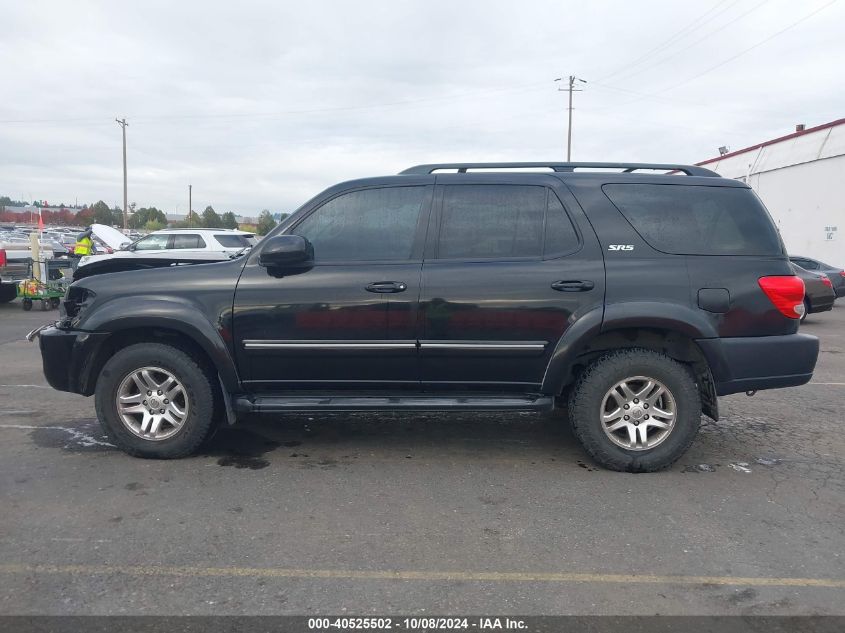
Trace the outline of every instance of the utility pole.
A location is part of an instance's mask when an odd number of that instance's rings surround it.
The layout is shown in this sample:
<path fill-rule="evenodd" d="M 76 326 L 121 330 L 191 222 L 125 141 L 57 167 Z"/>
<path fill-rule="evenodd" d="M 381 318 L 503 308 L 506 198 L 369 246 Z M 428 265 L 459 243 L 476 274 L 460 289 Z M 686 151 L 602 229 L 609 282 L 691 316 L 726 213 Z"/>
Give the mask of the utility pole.
<path fill-rule="evenodd" d="M 189 226 L 192 227 L 193 218 L 192 207 L 192 186 L 193 185 L 189 184 L 189 197 L 188 212 L 188 216 Z"/>
<path fill-rule="evenodd" d="M 571 161 L 572 120 L 573 104 L 573 92 L 582 90 L 574 88 L 574 86 L 576 81 L 586 84 L 586 81 L 575 76 L 571 75 L 568 78 L 568 88 L 558 88 L 558 91 L 565 91 L 569 93 L 568 98 L 568 120 L 567 143 L 567 162 Z M 560 81 L 564 78 L 558 78 L 553 81 Z"/>
<path fill-rule="evenodd" d="M 122 127 L 123 153 L 123 216 L 124 220 L 122 228 L 127 229 L 128 223 L 128 205 L 127 182 L 127 172 L 126 149 L 126 127 L 129 125 L 124 118 L 122 119 L 114 119 Z"/>

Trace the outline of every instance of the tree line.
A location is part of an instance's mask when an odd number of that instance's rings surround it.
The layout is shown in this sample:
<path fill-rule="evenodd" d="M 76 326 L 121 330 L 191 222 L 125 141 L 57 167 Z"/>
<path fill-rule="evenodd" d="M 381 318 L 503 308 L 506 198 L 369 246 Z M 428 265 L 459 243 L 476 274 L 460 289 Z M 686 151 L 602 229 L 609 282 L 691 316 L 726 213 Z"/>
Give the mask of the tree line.
<path fill-rule="evenodd" d="M 153 206 L 137 208 L 133 202 L 129 207 L 127 223 L 129 228 L 151 231 L 159 230 L 171 226 L 177 228 L 214 228 L 237 229 L 239 225 L 233 212 L 217 213 L 211 205 L 207 206 L 201 214 L 191 211 L 184 221 L 168 222 L 165 212 Z M 92 204 L 85 204 L 78 210 L 61 205 L 58 210 L 42 209 L 40 213 L 45 224 L 73 226 L 87 226 L 91 224 L 104 224 L 110 226 L 123 227 L 124 220 L 122 208 L 116 206 L 112 207 L 100 200 Z M 13 200 L 3 195 L 0 199 L 0 222 L 13 223 L 29 219 L 28 215 L 6 210 L 7 206 L 27 206 L 26 202 Z M 265 235 L 277 224 L 271 212 L 265 209 L 260 214 L 256 228 L 257 233 Z M 39 208 L 44 205 L 39 204 L 32 205 Z"/>

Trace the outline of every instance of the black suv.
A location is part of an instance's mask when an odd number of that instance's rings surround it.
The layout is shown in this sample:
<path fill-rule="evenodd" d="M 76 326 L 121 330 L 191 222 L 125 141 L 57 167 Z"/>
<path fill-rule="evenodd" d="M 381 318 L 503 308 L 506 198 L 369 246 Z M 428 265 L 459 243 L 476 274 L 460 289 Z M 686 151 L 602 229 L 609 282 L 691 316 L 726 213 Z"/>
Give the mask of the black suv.
<path fill-rule="evenodd" d="M 717 395 L 799 385 L 810 381 L 818 353 L 818 339 L 797 332 L 804 299 L 803 283 L 794 275 L 778 233 L 764 206 L 746 185 L 694 166 L 591 163 L 483 163 L 414 166 L 398 175 L 352 181 L 331 187 L 305 204 L 249 252 L 227 262 L 177 266 L 161 259 L 105 262 L 69 287 L 60 322 L 39 332 L 45 375 L 55 389 L 95 396 L 97 415 L 110 439 L 130 455 L 173 459 L 193 453 L 215 428 L 248 413 L 351 411 L 566 410 L 576 435 L 593 459 L 611 469 L 639 472 L 665 468 L 680 457 L 696 436 L 703 413 L 717 420 Z"/>

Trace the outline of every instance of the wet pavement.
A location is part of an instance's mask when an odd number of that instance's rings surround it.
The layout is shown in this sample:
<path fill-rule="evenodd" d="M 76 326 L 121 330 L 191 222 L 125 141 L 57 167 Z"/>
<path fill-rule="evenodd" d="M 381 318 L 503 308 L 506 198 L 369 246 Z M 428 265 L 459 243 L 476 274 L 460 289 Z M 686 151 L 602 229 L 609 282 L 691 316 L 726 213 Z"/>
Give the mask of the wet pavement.
<path fill-rule="evenodd" d="M 803 387 L 721 398 L 722 421 L 706 420 L 694 446 L 670 471 L 632 476 L 599 469 L 588 459 L 561 418 L 531 414 L 300 415 L 254 420 L 240 428 L 221 430 L 199 456 L 170 462 L 133 459 L 112 448 L 96 424 L 92 399 L 53 391 L 44 383 L 37 346 L 23 341 L 24 334 L 56 313 L 23 312 L 17 304 L 0 304 L 0 614 L 68 614 L 448 614 L 595 614 L 845 614 L 845 315 L 845 303 L 829 313 L 811 316 L 801 330 L 820 336 L 822 350 L 813 382 Z"/>

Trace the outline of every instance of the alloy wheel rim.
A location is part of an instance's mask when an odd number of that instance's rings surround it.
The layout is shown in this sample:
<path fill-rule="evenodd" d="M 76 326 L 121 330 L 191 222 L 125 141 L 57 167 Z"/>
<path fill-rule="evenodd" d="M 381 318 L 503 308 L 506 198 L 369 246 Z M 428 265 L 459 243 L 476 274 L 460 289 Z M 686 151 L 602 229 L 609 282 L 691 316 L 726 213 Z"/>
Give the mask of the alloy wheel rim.
<path fill-rule="evenodd" d="M 664 441 L 672 433 L 677 416 L 677 406 L 674 397 L 665 384 L 653 378 L 642 376 L 632 376 L 619 381 L 607 391 L 602 401 L 599 414 L 602 428 L 607 437 L 616 445 L 626 450 L 639 451 L 653 449 Z"/>
<path fill-rule="evenodd" d="M 116 398 L 116 407 L 119 417 L 126 428 L 136 436 L 146 440 L 160 441 L 173 436 L 181 429 L 187 419 L 189 411 L 189 404 L 185 388 L 173 373 L 162 368 L 149 366 L 137 369 L 128 374 L 121 382 L 118 388 Z"/>

